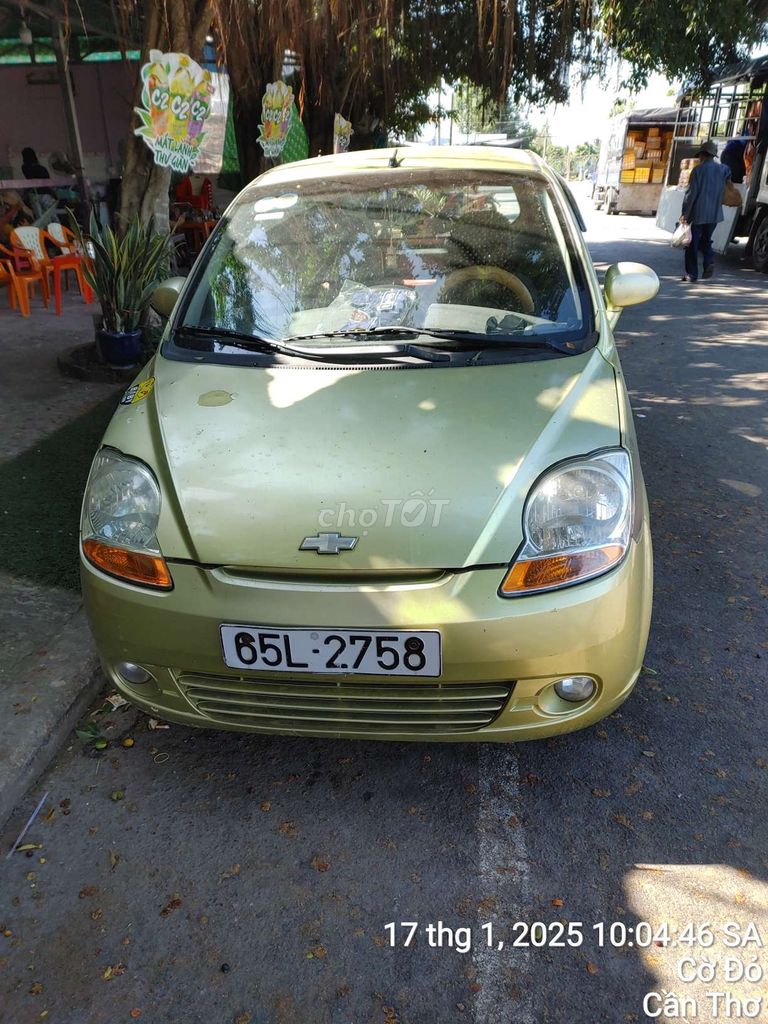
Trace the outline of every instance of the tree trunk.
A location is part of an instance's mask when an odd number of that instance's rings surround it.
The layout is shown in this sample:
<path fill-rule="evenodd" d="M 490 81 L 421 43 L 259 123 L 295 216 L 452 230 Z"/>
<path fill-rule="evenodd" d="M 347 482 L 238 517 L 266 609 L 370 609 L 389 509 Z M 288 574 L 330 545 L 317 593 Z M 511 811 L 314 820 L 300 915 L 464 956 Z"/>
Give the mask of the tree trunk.
<path fill-rule="evenodd" d="M 170 231 L 169 203 L 169 193 L 171 181 L 171 172 L 169 168 L 163 168 L 153 165 L 150 172 L 148 182 L 142 199 L 141 210 L 141 217 L 144 222 L 148 222 L 150 218 L 154 218 L 156 230 L 163 235 Z"/>
<path fill-rule="evenodd" d="M 131 121 L 131 134 L 127 144 L 122 180 L 119 228 L 123 231 L 133 216 L 140 214 L 145 223 L 154 215 L 157 230 L 167 232 L 169 228 L 169 192 L 171 173 L 169 169 L 156 167 L 153 160 L 153 154 L 142 138 L 132 133 L 140 122 L 134 112 Z M 141 64 L 147 63 L 150 49 L 185 53 L 197 60 L 201 56 L 203 44 L 211 23 L 210 0 L 153 0 L 144 6 L 145 13 L 143 31 Z M 140 106 L 142 86 L 141 75 L 137 71 L 133 107 Z"/>

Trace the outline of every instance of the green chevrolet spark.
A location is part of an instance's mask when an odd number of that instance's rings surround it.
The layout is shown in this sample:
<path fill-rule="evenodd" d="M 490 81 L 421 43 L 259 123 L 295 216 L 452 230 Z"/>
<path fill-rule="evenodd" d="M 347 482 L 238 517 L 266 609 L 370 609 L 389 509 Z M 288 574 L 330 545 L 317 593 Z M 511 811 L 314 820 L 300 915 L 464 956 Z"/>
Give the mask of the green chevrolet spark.
<path fill-rule="evenodd" d="M 88 614 L 106 674 L 129 701 L 154 715 L 188 725 L 258 732 L 399 739 L 511 741 L 549 736 L 590 725 L 615 709 L 631 692 L 642 664 L 651 615 L 652 563 L 647 504 L 628 399 L 611 331 L 623 307 L 654 297 L 659 279 L 642 264 L 618 263 L 608 270 L 602 290 L 583 241 L 579 213 L 564 183 L 535 156 L 521 151 L 450 147 L 371 151 L 311 160 L 272 169 L 248 186 L 229 208 L 186 280 L 172 279 L 156 291 L 154 306 L 168 321 L 158 352 L 125 393 L 95 457 L 84 497 L 81 530 L 82 579 Z"/>

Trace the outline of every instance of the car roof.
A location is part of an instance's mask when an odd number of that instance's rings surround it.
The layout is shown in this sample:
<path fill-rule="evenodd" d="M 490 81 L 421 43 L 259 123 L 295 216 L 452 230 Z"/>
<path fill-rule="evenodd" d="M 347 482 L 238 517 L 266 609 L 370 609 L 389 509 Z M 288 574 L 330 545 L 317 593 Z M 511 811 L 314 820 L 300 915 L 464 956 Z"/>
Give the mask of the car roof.
<path fill-rule="evenodd" d="M 303 160 L 271 168 L 252 182 L 245 191 L 257 186 L 328 177 L 345 176 L 377 170 L 385 170 L 389 167 L 449 169 L 518 172 L 525 171 L 543 173 L 548 171 L 547 165 L 534 153 L 528 150 L 486 146 L 446 146 L 409 145 L 384 149 L 363 150 Z"/>

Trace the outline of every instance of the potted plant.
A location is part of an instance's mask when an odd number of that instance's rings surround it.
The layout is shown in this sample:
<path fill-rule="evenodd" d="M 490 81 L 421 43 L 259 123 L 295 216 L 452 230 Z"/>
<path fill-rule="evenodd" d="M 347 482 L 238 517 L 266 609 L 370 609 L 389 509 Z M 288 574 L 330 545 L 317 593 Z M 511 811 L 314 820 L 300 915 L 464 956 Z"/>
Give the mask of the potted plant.
<path fill-rule="evenodd" d="M 118 235 L 108 226 L 102 227 L 92 213 L 87 234 L 76 226 L 80 246 L 89 256 L 85 261 L 84 272 L 89 285 L 100 301 L 102 314 L 101 325 L 96 334 L 98 348 L 104 361 L 116 368 L 132 367 L 140 360 L 142 329 L 146 320 L 151 296 L 158 283 L 169 274 L 171 237 L 156 233 L 153 218 L 144 223 L 138 215 L 131 220 L 124 234 Z"/>

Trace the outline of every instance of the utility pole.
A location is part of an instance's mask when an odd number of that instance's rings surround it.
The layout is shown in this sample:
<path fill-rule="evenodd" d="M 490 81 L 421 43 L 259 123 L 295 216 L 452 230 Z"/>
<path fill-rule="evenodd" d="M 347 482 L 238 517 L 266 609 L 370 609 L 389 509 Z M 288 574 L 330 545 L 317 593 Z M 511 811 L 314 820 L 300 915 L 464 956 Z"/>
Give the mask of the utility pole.
<path fill-rule="evenodd" d="M 78 190 L 83 203 L 88 204 L 88 197 L 83 164 L 83 155 L 76 109 L 69 67 L 69 55 L 62 23 L 52 18 L 51 30 L 59 81 L 64 107 L 68 145 L 68 155 L 75 169 Z"/>

